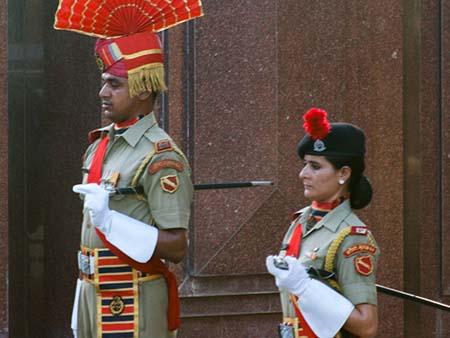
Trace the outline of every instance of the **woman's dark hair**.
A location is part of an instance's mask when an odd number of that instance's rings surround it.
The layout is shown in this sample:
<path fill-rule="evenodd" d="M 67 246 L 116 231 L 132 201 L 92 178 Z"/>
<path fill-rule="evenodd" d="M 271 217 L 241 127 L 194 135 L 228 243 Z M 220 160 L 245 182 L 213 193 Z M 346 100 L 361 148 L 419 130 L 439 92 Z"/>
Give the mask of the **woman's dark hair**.
<path fill-rule="evenodd" d="M 372 196 L 372 188 L 370 183 L 366 176 L 363 175 L 364 170 L 365 168 L 364 157 L 356 156 L 349 157 L 339 156 L 324 156 L 333 166 L 336 170 L 340 169 L 345 166 L 351 167 L 351 175 L 349 184 L 350 196 L 350 204 L 353 209 L 360 209 L 366 206 L 370 203 Z"/>

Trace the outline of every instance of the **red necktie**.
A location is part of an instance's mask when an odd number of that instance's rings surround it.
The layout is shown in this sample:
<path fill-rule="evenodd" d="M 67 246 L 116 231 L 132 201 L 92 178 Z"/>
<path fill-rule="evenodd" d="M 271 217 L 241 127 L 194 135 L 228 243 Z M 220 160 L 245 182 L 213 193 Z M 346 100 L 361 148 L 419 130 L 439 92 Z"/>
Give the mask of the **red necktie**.
<path fill-rule="evenodd" d="M 102 166 L 103 162 L 106 152 L 109 141 L 109 137 L 105 136 L 107 137 L 103 137 L 99 144 L 95 153 L 89 170 L 88 179 L 88 183 L 95 183 L 99 184 L 101 180 L 102 172 Z"/>

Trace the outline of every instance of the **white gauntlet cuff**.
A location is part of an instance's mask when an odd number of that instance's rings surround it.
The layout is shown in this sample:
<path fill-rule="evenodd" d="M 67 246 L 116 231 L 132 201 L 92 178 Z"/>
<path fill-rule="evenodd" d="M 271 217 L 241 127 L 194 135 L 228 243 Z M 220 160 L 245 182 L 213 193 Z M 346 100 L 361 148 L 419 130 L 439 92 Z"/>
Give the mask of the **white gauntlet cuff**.
<path fill-rule="evenodd" d="M 150 260 L 155 250 L 158 237 L 158 232 L 157 228 L 115 211 L 111 211 L 110 225 L 109 232 L 105 234 L 107 240 L 134 260 L 140 263 L 144 263 Z"/>
<path fill-rule="evenodd" d="M 297 303 L 300 310 L 307 323 L 318 337 L 323 338 L 331 338 L 335 336 L 345 323 L 353 310 L 354 306 L 349 300 L 334 290 L 330 287 L 319 281 L 314 279 L 310 279 L 300 295 Z"/>

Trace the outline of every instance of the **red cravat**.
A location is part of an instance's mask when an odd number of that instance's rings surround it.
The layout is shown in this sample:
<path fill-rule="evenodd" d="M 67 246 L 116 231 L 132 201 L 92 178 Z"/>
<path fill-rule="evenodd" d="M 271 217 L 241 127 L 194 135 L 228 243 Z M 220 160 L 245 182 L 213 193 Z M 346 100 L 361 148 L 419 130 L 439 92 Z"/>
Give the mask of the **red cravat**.
<path fill-rule="evenodd" d="M 109 137 L 103 137 L 99 144 L 95 153 L 89 170 L 88 179 L 88 183 L 95 183 L 99 184 L 101 179 L 102 173 L 102 166 L 103 162 L 106 152 L 109 141 Z"/>
<path fill-rule="evenodd" d="M 95 183 L 100 184 L 102 173 L 102 166 L 103 162 L 106 152 L 109 141 L 109 137 L 103 137 L 98 146 L 93 158 L 90 168 L 88 178 L 88 183 Z M 139 121 L 138 117 L 123 122 L 119 122 L 114 125 L 114 127 L 116 130 L 130 127 Z"/>

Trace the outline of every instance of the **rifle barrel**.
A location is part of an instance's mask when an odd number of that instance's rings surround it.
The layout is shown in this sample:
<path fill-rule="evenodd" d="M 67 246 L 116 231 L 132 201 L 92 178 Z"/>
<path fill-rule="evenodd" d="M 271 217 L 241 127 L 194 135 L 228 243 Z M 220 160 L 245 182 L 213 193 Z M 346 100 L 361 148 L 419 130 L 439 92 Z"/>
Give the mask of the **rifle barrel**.
<path fill-rule="evenodd" d="M 248 181 L 246 182 L 235 182 L 213 183 L 207 183 L 195 184 L 194 187 L 195 190 L 218 189 L 242 188 L 248 187 L 267 186 L 273 185 L 273 181 Z"/>
<path fill-rule="evenodd" d="M 419 296 L 409 293 L 391 288 L 376 284 L 377 290 L 383 293 L 400 298 L 408 300 L 419 303 L 436 308 L 442 310 L 446 311 L 450 311 L 450 305 L 449 305 L 432 300 Z"/>

